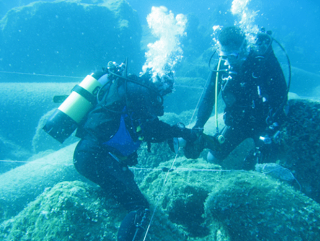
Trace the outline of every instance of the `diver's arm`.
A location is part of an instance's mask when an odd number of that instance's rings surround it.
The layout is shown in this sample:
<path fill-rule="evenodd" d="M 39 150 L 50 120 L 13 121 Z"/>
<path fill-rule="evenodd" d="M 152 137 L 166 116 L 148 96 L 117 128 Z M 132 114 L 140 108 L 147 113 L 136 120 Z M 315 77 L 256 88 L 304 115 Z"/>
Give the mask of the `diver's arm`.
<path fill-rule="evenodd" d="M 267 67 L 269 70 L 269 74 L 268 78 L 270 82 L 269 86 L 268 87 L 268 94 L 269 114 L 268 118 L 271 118 L 268 120 L 272 122 L 276 122 L 280 125 L 283 120 L 283 108 L 285 104 L 287 101 L 287 84 L 281 67 L 278 61 L 273 52 L 272 53 L 271 55 L 268 59 Z"/>
<path fill-rule="evenodd" d="M 271 97 L 269 100 L 271 108 L 276 109 L 278 108 L 287 101 L 287 86 L 285 78 L 281 67 L 277 59 L 273 53 L 269 58 L 269 70 L 270 75 L 269 78 L 271 82 L 269 89 L 269 96 Z"/>
<path fill-rule="evenodd" d="M 172 126 L 162 121 L 161 122 L 158 118 L 154 118 L 156 119 L 146 121 L 142 126 L 143 132 L 144 141 L 155 143 L 162 142 L 175 137 L 181 137 L 186 140 L 192 141 L 196 138 L 195 137 L 192 133 L 191 129 L 189 129 L 175 125 Z"/>
<path fill-rule="evenodd" d="M 200 104 L 197 116 L 197 120 L 195 125 L 194 128 L 203 128 L 205 124 L 211 115 L 215 101 L 215 72 L 211 72 L 208 78 L 207 84 L 205 88 L 205 93 L 200 103 Z"/>

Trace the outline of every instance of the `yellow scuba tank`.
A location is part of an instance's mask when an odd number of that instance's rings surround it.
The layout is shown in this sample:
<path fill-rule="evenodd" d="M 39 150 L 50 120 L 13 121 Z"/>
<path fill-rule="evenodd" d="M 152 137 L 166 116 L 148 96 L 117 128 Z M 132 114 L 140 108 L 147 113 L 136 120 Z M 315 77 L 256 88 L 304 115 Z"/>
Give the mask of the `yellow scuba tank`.
<path fill-rule="evenodd" d="M 96 102 L 96 96 L 99 90 L 102 86 L 98 80 L 105 72 L 101 72 L 99 73 L 94 73 L 90 75 L 86 76 L 84 80 L 73 88 L 71 93 L 47 121 L 43 129 L 47 133 L 57 140 L 62 143 L 74 132 L 78 125 L 85 116 L 93 107 Z"/>

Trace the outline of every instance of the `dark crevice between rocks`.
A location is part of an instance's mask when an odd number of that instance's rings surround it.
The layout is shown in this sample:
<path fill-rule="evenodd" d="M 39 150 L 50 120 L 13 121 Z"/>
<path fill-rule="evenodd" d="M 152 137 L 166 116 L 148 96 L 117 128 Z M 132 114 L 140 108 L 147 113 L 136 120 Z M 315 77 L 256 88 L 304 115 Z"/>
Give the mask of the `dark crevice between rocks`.
<path fill-rule="evenodd" d="M 210 234 L 210 230 L 203 225 L 205 220 L 202 215 L 204 214 L 204 203 L 209 194 L 205 190 L 188 186 L 184 189 L 183 195 L 175 201 L 171 210 L 169 213 L 169 217 L 170 221 L 184 226 L 186 230 L 190 235 L 192 237 L 204 237 Z"/>

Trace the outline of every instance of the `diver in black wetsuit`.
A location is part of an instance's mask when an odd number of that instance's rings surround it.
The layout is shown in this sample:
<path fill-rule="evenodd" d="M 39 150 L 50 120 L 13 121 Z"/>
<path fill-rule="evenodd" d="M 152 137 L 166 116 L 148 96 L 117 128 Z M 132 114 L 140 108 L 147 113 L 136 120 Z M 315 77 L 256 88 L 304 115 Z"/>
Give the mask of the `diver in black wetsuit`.
<path fill-rule="evenodd" d="M 278 61 L 273 52 L 271 44 L 272 38 L 264 33 L 257 34 L 257 43 L 255 48 L 248 48 L 245 36 L 241 29 L 233 26 L 223 28 L 218 38 L 220 47 L 220 62 L 216 68 L 219 71 L 212 71 L 209 77 L 204 96 L 202 100 L 198 111 L 197 120 L 193 130 L 201 132 L 205 124 L 211 115 L 215 101 L 215 85 L 218 84 L 218 93 L 221 92 L 223 100 L 225 104 L 224 118 L 225 126 L 216 136 L 223 136 L 224 142 L 215 144 L 208 154 L 208 160 L 216 162 L 220 164 L 229 154 L 233 150 L 246 138 L 253 138 L 256 146 L 261 154 L 259 158 L 267 158 L 267 155 L 271 154 L 269 146 L 277 146 L 273 143 L 266 145 L 261 144 L 265 142 L 270 143 L 273 137 L 277 132 L 285 116 L 283 108 L 287 100 L 287 85 L 282 70 Z M 245 161 L 243 169 L 252 169 L 256 161 L 248 157 Z M 186 148 L 185 150 L 186 157 L 190 154 Z M 256 155 L 255 151 L 252 151 L 252 155 Z"/>
<path fill-rule="evenodd" d="M 148 224 L 149 216 L 149 205 L 146 199 L 142 194 L 134 180 L 134 176 L 128 167 L 137 164 L 137 151 L 142 141 L 149 142 L 162 142 L 180 136 L 188 140 L 192 139 L 191 130 L 170 125 L 160 121 L 158 117 L 164 115 L 162 99 L 164 95 L 172 92 L 173 79 L 166 76 L 153 83 L 148 76 L 138 77 L 134 75 L 121 77 L 121 68 L 110 62 L 107 72 L 100 74 L 99 82 L 104 84 L 97 96 L 98 102 L 95 107 L 87 116 L 85 120 L 78 129 L 77 134 L 81 139 L 74 152 L 74 165 L 79 173 L 97 184 L 107 192 L 111 192 L 115 199 L 125 207 L 129 213 L 124 219 L 118 232 L 118 241 L 140 240 Z"/>

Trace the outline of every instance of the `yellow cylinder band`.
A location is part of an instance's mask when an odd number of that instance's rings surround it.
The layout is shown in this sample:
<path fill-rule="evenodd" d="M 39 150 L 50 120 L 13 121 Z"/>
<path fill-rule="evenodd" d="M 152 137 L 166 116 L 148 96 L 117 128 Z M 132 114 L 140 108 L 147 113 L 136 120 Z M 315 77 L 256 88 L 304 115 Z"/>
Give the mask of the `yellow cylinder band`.
<path fill-rule="evenodd" d="M 78 85 L 85 89 L 92 94 L 93 94 L 94 90 L 98 89 L 97 88 L 97 87 L 101 87 L 101 86 L 100 82 L 95 79 L 95 78 L 90 75 L 85 76 L 87 77 Z"/>
<path fill-rule="evenodd" d="M 73 91 L 66 100 L 62 103 L 58 109 L 65 113 L 66 114 L 76 122 L 79 123 L 86 114 L 92 107 L 92 104 L 87 100 L 83 97 L 77 93 Z"/>

